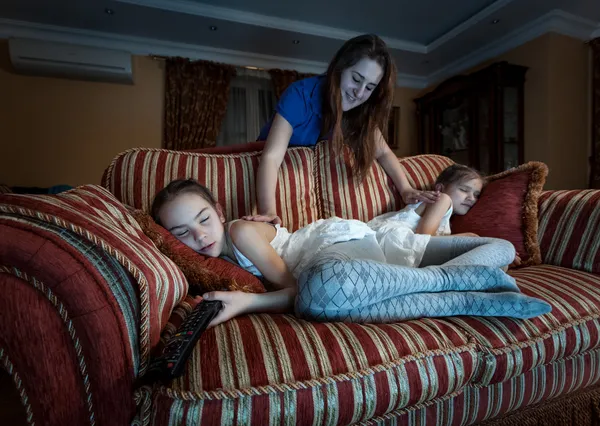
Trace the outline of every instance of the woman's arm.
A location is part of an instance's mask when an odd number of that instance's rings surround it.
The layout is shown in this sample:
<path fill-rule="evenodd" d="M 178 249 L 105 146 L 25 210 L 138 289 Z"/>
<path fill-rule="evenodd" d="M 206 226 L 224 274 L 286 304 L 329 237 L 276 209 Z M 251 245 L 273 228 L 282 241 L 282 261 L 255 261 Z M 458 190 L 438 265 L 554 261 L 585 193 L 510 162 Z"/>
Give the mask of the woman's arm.
<path fill-rule="evenodd" d="M 436 235 L 438 229 L 440 225 L 442 218 L 446 214 L 452 203 L 451 199 L 447 194 L 441 193 L 438 200 L 431 204 L 425 205 L 424 211 L 416 229 L 414 233 L 422 234 Z"/>
<path fill-rule="evenodd" d="M 268 137 L 261 156 L 257 174 L 257 193 L 258 215 L 276 215 L 275 196 L 278 170 L 281 165 L 290 141 L 292 135 L 293 129 L 289 122 L 279 114 L 277 113 L 274 118 Z"/>
<path fill-rule="evenodd" d="M 391 179 L 401 195 L 403 200 L 407 204 L 412 204 L 421 201 L 427 203 L 434 203 L 439 198 L 439 193 L 434 191 L 420 191 L 412 188 L 396 156 L 391 150 L 385 140 L 380 130 L 376 128 L 376 159 L 380 164 Z"/>
<path fill-rule="evenodd" d="M 258 294 L 238 292 L 212 292 L 202 296 L 209 300 L 219 300 L 223 302 L 224 307 L 211 323 L 213 326 L 239 315 L 256 312 L 289 312 L 293 307 L 296 294 L 296 281 L 284 262 L 270 244 L 276 233 L 275 227 L 267 223 L 239 221 L 232 224 L 229 231 L 232 241 L 239 251 L 251 261 L 263 275 L 277 289 L 272 292 Z"/>

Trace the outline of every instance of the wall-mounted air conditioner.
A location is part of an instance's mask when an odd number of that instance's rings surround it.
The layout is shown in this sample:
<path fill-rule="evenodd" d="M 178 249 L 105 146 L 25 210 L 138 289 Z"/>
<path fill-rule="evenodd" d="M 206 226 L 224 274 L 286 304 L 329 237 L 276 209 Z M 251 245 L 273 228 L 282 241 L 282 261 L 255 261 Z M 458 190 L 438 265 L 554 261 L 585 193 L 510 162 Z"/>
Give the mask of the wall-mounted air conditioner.
<path fill-rule="evenodd" d="M 16 71 L 25 74 L 60 77 L 74 79 L 113 82 L 129 84 L 133 83 L 131 60 L 131 54 L 127 52 L 100 48 L 27 39 L 9 39 L 9 49 L 11 61 Z"/>

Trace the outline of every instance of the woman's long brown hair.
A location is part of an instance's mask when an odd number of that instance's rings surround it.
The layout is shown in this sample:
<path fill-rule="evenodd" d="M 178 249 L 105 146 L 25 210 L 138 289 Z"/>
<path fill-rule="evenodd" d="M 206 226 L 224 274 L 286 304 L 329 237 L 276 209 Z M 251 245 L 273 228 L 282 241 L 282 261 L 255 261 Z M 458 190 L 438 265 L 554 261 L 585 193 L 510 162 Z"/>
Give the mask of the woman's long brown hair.
<path fill-rule="evenodd" d="M 375 158 L 376 144 L 376 129 L 380 130 L 383 135 L 387 134 L 388 119 L 391 110 L 396 78 L 396 67 L 384 42 L 378 36 L 371 34 L 356 37 L 347 41 L 337 52 L 328 67 L 324 89 L 323 118 L 323 126 L 322 133 L 326 134 L 332 131 L 331 140 L 336 152 L 340 153 L 344 145 L 348 146 L 354 155 L 354 172 L 361 180 L 365 177 Z M 377 62 L 383 70 L 383 77 L 367 101 L 359 106 L 345 112 L 342 111 L 340 83 L 342 71 L 354 65 L 363 58 L 368 58 Z"/>

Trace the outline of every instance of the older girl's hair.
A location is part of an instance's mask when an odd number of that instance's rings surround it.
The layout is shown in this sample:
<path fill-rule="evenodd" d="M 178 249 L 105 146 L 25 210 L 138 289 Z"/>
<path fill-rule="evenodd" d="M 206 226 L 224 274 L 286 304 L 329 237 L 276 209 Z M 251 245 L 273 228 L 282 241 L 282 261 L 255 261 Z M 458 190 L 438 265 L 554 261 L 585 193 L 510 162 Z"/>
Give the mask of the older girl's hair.
<path fill-rule="evenodd" d="M 151 215 L 156 223 L 161 224 L 159 214 L 161 208 L 168 202 L 172 201 L 178 196 L 185 193 L 194 193 L 200 196 L 210 204 L 215 209 L 217 204 L 212 193 L 207 188 L 193 179 L 188 179 L 186 180 L 176 180 L 172 181 L 155 196 L 151 208 Z"/>
<path fill-rule="evenodd" d="M 473 168 L 463 165 L 459 164 L 453 164 L 442 171 L 437 178 L 435 184 L 441 184 L 445 186 L 447 185 L 454 184 L 461 182 L 465 180 L 478 179 L 485 183 L 485 180 L 482 174 L 477 170 Z"/>
<path fill-rule="evenodd" d="M 375 130 L 380 129 L 383 135 L 387 134 L 388 118 L 391 110 L 396 80 L 396 68 L 385 43 L 377 36 L 373 34 L 368 34 L 349 39 L 337 52 L 328 67 L 324 91 L 326 95 L 323 105 L 323 135 L 332 131 L 331 139 L 336 151 L 340 153 L 344 144 L 348 145 L 354 155 L 355 166 L 354 171 L 361 179 L 365 177 L 375 158 L 377 140 Z M 368 58 L 377 62 L 383 70 L 383 77 L 367 101 L 359 106 L 343 113 L 342 107 L 340 83 L 342 71 L 356 64 L 363 58 Z"/>

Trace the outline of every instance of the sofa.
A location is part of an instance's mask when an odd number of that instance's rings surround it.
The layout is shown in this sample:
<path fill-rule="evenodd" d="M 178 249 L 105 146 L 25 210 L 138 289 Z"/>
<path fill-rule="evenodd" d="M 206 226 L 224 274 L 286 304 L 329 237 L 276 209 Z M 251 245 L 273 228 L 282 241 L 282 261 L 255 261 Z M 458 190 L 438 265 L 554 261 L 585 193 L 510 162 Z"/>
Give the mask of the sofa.
<path fill-rule="evenodd" d="M 508 425 L 591 425 L 600 422 L 600 190 L 542 191 L 534 210 L 541 263 L 509 270 L 524 294 L 541 298 L 552 305 L 552 312 L 526 321 L 502 317 L 456 317 L 415 319 L 389 324 L 312 323 L 288 314 L 261 314 L 241 316 L 209 330 L 199 339 L 183 376 L 167 384 L 144 381 L 143 375 L 154 347 L 160 343 L 161 334 L 192 310 L 194 302 L 187 292 L 191 287 L 174 264 L 156 249 L 129 214 L 132 208 L 147 210 L 155 193 L 173 179 L 194 177 L 212 189 L 230 219 L 255 212 L 255 177 L 262 145 L 254 143 L 242 147 L 201 152 L 184 152 L 139 148 L 120 153 L 105 170 L 101 186 L 87 185 L 60 195 L 0 195 L 0 362 L 21 402 L 26 425 L 128 425 L 307 424 Z M 312 148 L 290 148 L 278 175 L 277 211 L 286 226 L 293 231 L 321 217 L 338 216 L 366 221 L 379 214 L 402 207 L 401 199 L 382 169 L 376 164 L 363 182 L 353 180 L 347 156 L 336 154 L 325 141 Z M 422 155 L 399 160 L 414 188 L 429 188 L 439 172 L 453 161 L 443 156 Z"/>

